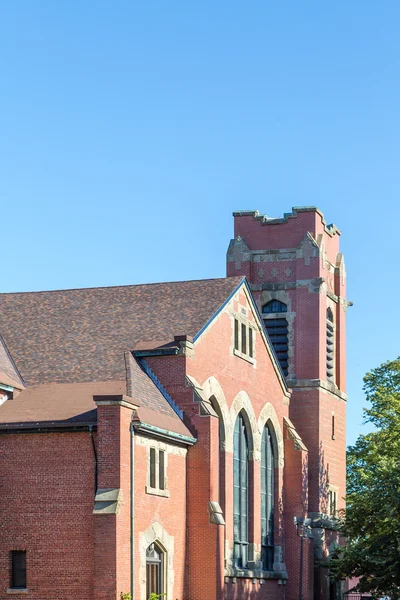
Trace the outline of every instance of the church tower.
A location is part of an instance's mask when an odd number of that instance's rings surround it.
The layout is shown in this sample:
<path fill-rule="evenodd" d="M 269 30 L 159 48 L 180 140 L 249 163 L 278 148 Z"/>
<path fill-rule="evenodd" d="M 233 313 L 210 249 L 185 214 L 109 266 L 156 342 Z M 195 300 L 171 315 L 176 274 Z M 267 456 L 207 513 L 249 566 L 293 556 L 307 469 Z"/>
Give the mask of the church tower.
<path fill-rule="evenodd" d="M 346 310 L 350 304 L 346 299 L 346 276 L 344 260 L 339 248 L 340 231 L 333 225 L 327 225 L 320 210 L 315 207 L 294 208 L 282 218 L 273 219 L 254 211 L 234 212 L 234 238 L 230 243 L 227 255 L 227 276 L 246 275 L 287 383 L 291 390 L 290 417 L 308 450 L 309 461 L 308 500 L 308 516 L 311 521 L 315 561 L 327 559 L 338 538 L 335 522 L 338 510 L 344 508 L 346 449 L 345 429 L 346 407 Z M 314 566 L 314 599 L 331 600 L 337 593 L 329 581 L 328 569 Z"/>

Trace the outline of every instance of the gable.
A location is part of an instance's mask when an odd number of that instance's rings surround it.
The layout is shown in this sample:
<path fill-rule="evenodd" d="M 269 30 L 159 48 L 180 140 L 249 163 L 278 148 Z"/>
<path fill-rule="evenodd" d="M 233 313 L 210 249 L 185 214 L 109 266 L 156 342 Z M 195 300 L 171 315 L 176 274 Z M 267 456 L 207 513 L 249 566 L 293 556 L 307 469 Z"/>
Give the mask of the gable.
<path fill-rule="evenodd" d="M 221 352 L 241 358 L 252 365 L 257 366 L 260 348 L 265 351 L 272 366 L 284 394 L 290 396 L 285 378 L 258 309 L 246 280 L 244 279 L 220 309 L 194 339 L 195 351 L 196 356 L 196 344 L 198 344 L 210 334 L 214 326 L 224 320 L 224 327 L 228 332 L 228 338 L 219 334 L 220 340 L 224 339 L 224 348 L 221 347 Z M 242 334 L 246 336 L 245 343 L 242 347 Z M 250 349 L 251 342 L 254 346 L 251 352 Z M 215 344 L 214 340 L 210 343 Z"/>

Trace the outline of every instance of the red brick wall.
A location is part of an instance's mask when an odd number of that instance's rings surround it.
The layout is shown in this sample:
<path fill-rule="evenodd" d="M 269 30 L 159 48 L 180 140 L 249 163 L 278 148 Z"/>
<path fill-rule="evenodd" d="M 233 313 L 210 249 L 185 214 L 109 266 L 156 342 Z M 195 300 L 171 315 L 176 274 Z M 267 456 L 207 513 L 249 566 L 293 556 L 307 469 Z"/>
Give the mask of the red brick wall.
<path fill-rule="evenodd" d="M 170 536 L 174 536 L 174 585 L 173 600 L 177 599 L 182 600 L 186 599 L 188 563 L 186 538 L 186 457 L 174 454 L 169 452 L 166 474 L 168 483 L 169 498 L 149 494 L 145 492 L 148 469 L 145 446 L 135 443 L 135 536 L 136 542 L 135 565 L 135 579 L 136 599 L 140 600 L 140 592 L 139 569 L 140 565 L 139 538 L 154 522 L 160 523 Z"/>
<path fill-rule="evenodd" d="M 290 409 L 290 416 L 309 450 L 310 484 L 310 511 L 323 510 L 324 498 L 318 503 L 318 495 L 327 465 L 329 465 L 329 481 L 340 488 L 340 497 L 345 496 L 345 402 L 334 395 L 326 392 L 309 389 L 302 391 L 294 388 Z M 327 294 L 322 288 L 318 294 L 303 286 L 286 290 L 291 305 L 290 309 L 295 315 L 293 323 L 294 333 L 294 379 L 316 379 L 326 381 L 326 313 L 329 303 Z M 252 283 L 295 281 L 323 278 L 327 289 L 340 296 L 342 302 L 334 304 L 335 340 L 336 361 L 335 368 L 335 381 L 341 391 L 345 393 L 345 352 L 346 342 L 344 301 L 346 293 L 345 273 L 336 274 L 329 270 L 325 260 L 317 256 L 306 261 L 303 257 L 270 263 L 252 263 Z M 308 231 L 315 238 L 322 234 L 328 260 L 335 266 L 339 258 L 339 234 L 327 234 L 321 214 L 311 210 L 288 218 L 287 222 L 265 225 L 251 216 L 235 216 L 235 235 L 241 235 L 251 250 L 297 248 Z M 233 263 L 228 263 L 228 274 L 240 274 Z M 335 412 L 335 441 L 331 435 L 332 412 Z M 260 302 L 261 291 L 254 291 L 254 297 Z M 280 272 L 273 277 L 270 271 L 274 267 Z M 259 277 L 258 270 L 261 265 L 264 270 L 263 276 Z M 288 267 L 291 271 L 290 276 L 284 273 Z"/>
<path fill-rule="evenodd" d="M 244 261 L 240 267 L 234 262 L 227 262 L 227 275 L 250 274 L 250 283 L 260 287 L 264 283 L 287 283 L 285 291 L 290 305 L 289 309 L 293 316 L 293 346 L 294 356 L 290 377 L 294 380 L 326 380 L 326 312 L 329 305 L 333 307 L 335 328 L 335 382 L 341 392 L 345 392 L 346 378 L 346 334 L 345 327 L 346 313 L 344 305 L 346 294 L 345 272 L 333 271 L 321 252 L 320 256 L 298 257 L 294 259 L 265 262 Z M 345 483 L 345 421 L 346 403 L 336 395 L 311 386 L 305 389 L 293 388 L 290 409 L 290 416 L 309 451 L 309 510 L 315 512 L 327 512 L 327 496 L 330 484 L 339 488 L 339 508 L 344 507 Z M 327 233 L 322 217 L 317 211 L 309 210 L 288 218 L 286 222 L 265 225 L 251 216 L 236 216 L 234 234 L 242 237 L 250 250 L 297 249 L 308 232 L 316 239 L 322 237 L 327 259 L 334 267 L 341 263 L 338 233 Z M 254 294 L 260 310 L 263 291 L 255 289 Z M 318 291 L 312 290 L 309 282 L 325 281 Z M 328 297 L 330 292 L 339 296 L 340 301 L 333 304 Z M 332 439 L 332 412 L 335 416 L 335 440 Z M 320 582 L 317 578 L 317 586 L 326 587 L 326 578 L 322 577 Z M 288 483 L 285 491 L 290 492 L 292 486 Z M 292 282 L 302 282 L 294 289 Z M 309 246 L 306 254 L 313 248 Z M 270 289 L 273 298 L 275 293 Z"/>
<path fill-rule="evenodd" d="M 93 524 L 92 517 L 94 493 L 94 461 L 89 432 L 77 433 L 17 434 L 0 435 L 0 599 L 10 598 L 6 591 L 10 584 L 10 550 L 27 550 L 27 582 L 32 600 L 87 600 L 93 597 Z"/>
<path fill-rule="evenodd" d="M 131 463 L 130 450 L 130 429 L 132 409 L 116 404 L 98 406 L 98 442 L 97 446 L 98 466 L 98 489 L 113 488 L 121 489 L 122 499 L 119 508 L 118 514 L 97 514 L 93 515 L 94 523 L 94 549 L 95 567 L 94 596 L 95 600 L 113 600 L 120 597 L 120 592 L 130 592 L 130 539 L 131 525 L 130 502 L 130 467 Z"/>
<path fill-rule="evenodd" d="M 289 576 L 286 592 L 287 598 L 294 599 L 298 597 L 300 582 L 300 567 L 303 573 L 303 579 L 302 586 L 304 599 L 312 598 L 313 585 L 311 567 L 312 561 L 312 541 L 304 538 L 303 545 L 303 560 L 300 566 L 300 548 L 301 540 L 298 534 L 298 530 L 294 523 L 294 516 L 301 518 L 306 518 L 308 514 L 308 453 L 303 450 L 296 449 L 293 440 L 286 436 L 285 443 L 284 495 L 285 525 L 284 535 L 285 541 L 285 555 Z"/>
<path fill-rule="evenodd" d="M 189 425 L 199 442 L 188 452 L 188 545 L 190 589 L 188 599 L 195 600 L 202 598 L 237 598 L 247 596 L 261 599 L 283 597 L 284 587 L 275 580 L 264 581 L 262 585 L 257 581 L 237 579 L 236 583 L 224 584 L 224 538 L 233 542 L 233 456 L 231 452 L 218 452 L 218 422 L 216 417 L 199 416 L 199 405 L 193 401 L 193 390 L 184 384 L 184 376 L 186 372 L 202 385 L 209 377 L 215 377 L 222 388 L 229 408 L 239 392 L 245 390 L 249 397 L 257 420 L 262 409 L 268 401 L 273 405 L 278 417 L 280 428 L 283 433 L 283 416 L 288 414 L 288 401 L 260 333 L 255 336 L 256 368 L 246 360 L 232 355 L 233 332 L 231 312 L 239 310 L 239 304 L 248 309 L 249 319 L 254 319 L 245 294 L 243 290 L 223 311 L 195 344 L 193 358 L 175 357 L 150 359 L 149 364 L 173 398 L 191 419 Z M 250 525 L 250 542 L 260 545 L 260 461 L 250 461 L 252 486 L 250 491 L 249 508 L 253 516 Z M 282 510 L 278 509 L 283 503 L 283 470 L 276 468 L 276 512 L 275 541 L 276 545 L 284 546 L 283 531 L 284 527 Z M 208 504 L 209 500 L 217 501 L 219 480 L 225 481 L 224 497 L 226 528 L 209 523 Z M 224 477 L 218 478 L 218 462 L 224 462 Z"/>

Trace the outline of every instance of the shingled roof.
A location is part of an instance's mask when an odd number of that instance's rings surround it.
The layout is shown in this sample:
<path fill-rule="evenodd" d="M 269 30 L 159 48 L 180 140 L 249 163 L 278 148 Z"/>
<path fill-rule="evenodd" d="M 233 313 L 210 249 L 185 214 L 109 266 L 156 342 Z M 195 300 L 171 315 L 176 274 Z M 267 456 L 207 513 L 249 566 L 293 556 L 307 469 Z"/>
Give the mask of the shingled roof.
<path fill-rule="evenodd" d="M 92 395 L 126 394 L 128 379 L 131 396 L 139 406 L 135 414 L 135 423 L 146 423 L 189 439 L 191 434 L 178 415 L 171 399 L 164 395 L 140 366 L 130 351 L 140 345 L 147 347 L 158 346 L 160 339 L 165 343 L 172 342 L 176 335 L 195 336 L 207 323 L 244 279 L 234 278 L 143 285 L 44 292 L 0 294 L 0 335 L 0 370 L 19 381 L 21 373 L 27 388 L 13 400 L 6 401 L 0 408 L 0 425 L 2 429 L 28 428 L 34 425 L 62 426 L 96 421 L 96 408 Z M 22 384 L 13 387 L 23 388 Z"/>
<path fill-rule="evenodd" d="M 9 385 L 16 388 L 21 389 L 25 386 L 22 385 L 21 379 L 14 364 L 3 340 L 0 334 L 0 384 Z"/>
<path fill-rule="evenodd" d="M 41 292 L 0 294 L 0 332 L 26 386 L 55 382 L 66 383 L 125 380 L 124 351 L 133 349 L 139 342 L 154 340 L 173 340 L 174 336 L 183 334 L 195 336 L 239 285 L 242 277 L 115 287 L 109 287 Z"/>

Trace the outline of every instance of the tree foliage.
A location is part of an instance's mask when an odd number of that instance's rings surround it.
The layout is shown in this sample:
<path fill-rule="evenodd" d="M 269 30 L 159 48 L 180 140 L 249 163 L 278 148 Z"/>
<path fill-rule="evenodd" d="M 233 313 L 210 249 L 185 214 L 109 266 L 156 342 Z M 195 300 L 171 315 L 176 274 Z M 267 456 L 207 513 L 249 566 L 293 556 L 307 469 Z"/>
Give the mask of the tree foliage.
<path fill-rule="evenodd" d="M 338 579 L 353 577 L 360 577 L 357 589 L 361 592 L 368 592 L 375 598 L 386 596 L 394 600 L 400 599 L 400 358 L 385 363 L 364 376 L 364 390 L 371 407 L 364 410 L 365 421 L 370 423 L 376 428 L 373 432 L 359 437 L 354 446 L 349 447 L 347 458 L 347 478 L 346 511 L 342 518 L 342 529 L 347 540 L 344 548 L 337 549 L 332 558 L 330 565 L 332 575 Z"/>

